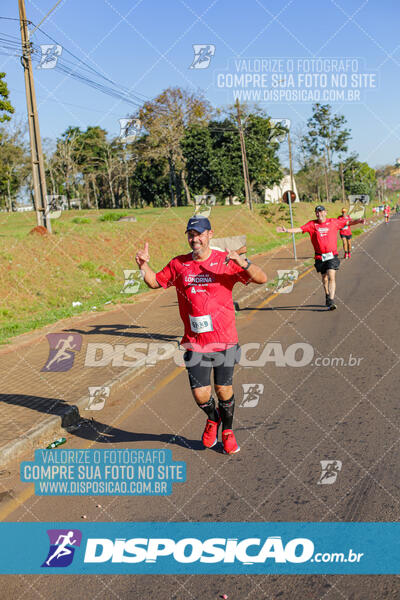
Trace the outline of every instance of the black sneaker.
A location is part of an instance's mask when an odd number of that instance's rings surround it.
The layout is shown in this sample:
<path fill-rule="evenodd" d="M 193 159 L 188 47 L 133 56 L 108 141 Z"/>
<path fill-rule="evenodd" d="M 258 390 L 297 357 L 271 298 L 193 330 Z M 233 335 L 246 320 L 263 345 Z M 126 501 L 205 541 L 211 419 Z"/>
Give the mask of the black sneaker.
<path fill-rule="evenodd" d="M 329 310 L 335 310 L 337 308 L 336 304 L 335 304 L 333 299 L 330 299 L 328 296 L 327 301 L 327 303 L 326 304 Z"/>

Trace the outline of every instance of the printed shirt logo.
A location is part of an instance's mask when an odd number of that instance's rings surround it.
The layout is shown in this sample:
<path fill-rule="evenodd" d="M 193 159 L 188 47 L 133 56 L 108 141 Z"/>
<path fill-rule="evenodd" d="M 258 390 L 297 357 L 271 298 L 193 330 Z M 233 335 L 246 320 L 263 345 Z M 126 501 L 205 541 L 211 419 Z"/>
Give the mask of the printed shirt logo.
<path fill-rule="evenodd" d="M 44 567 L 67 567 L 72 563 L 74 555 L 75 548 L 80 546 L 82 538 L 82 532 L 79 530 L 57 529 L 47 530 L 48 537 L 49 535 L 50 546 L 48 554 L 44 562 L 41 566 Z"/>
<path fill-rule="evenodd" d="M 329 228 L 327 227 L 321 227 L 317 228 L 317 231 L 320 236 L 323 237 L 327 236 L 328 232 L 329 232 Z"/>
<path fill-rule="evenodd" d="M 215 280 L 213 274 L 208 273 L 203 273 L 205 274 L 191 275 L 193 274 L 185 275 L 184 279 L 185 283 L 186 284 L 202 284 L 213 283 Z"/>
<path fill-rule="evenodd" d="M 82 341 L 82 337 L 80 334 L 60 333 L 53 333 L 46 336 L 50 347 L 47 360 L 44 366 L 41 370 L 43 372 L 51 371 L 52 372 L 64 372 L 70 370 L 74 364 L 75 352 L 81 351 Z"/>

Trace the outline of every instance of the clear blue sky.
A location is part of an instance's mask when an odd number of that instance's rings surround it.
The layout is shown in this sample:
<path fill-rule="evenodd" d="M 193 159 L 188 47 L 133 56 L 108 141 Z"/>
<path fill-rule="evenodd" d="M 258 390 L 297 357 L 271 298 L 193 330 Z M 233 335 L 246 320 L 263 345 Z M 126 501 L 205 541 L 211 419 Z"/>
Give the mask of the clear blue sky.
<path fill-rule="evenodd" d="M 399 92 L 400 88 L 400 40 L 399 36 L 400 6 L 398 0 L 245 0 L 205 0 L 64 0 L 41 28 L 63 46 L 63 58 L 68 58 L 66 48 L 101 73 L 146 98 L 153 97 L 169 86 L 181 86 L 194 90 L 202 89 L 214 107 L 233 102 L 232 90 L 218 89 L 217 82 L 226 82 L 226 73 L 239 74 L 239 59 L 282 59 L 278 81 L 279 87 L 288 82 L 288 61 L 293 60 L 294 89 L 306 91 L 303 65 L 298 72 L 298 61 L 309 59 L 301 64 L 311 66 L 310 59 L 331 59 L 324 66 L 329 88 L 332 75 L 328 70 L 336 59 L 358 59 L 357 67 L 346 71 L 347 78 L 342 89 L 349 94 L 351 75 L 369 73 L 374 77 L 367 82 L 376 89 L 356 89 L 361 99 L 355 103 L 341 98 L 332 104 L 336 112 L 344 114 L 352 131 L 350 147 L 373 166 L 393 162 L 400 154 Z M 133 108 L 124 101 L 109 97 L 53 69 L 34 69 L 42 137 L 55 139 L 69 126 L 101 125 L 113 136 L 119 133 L 118 119 L 131 114 Z M 13 104 L 19 117 L 24 118 L 26 113 L 23 73 L 19 58 L 0 55 L 0 72 L 5 70 Z M 294 129 L 304 125 L 311 112 L 312 101 L 294 102 L 292 97 L 276 101 L 268 100 L 260 104 L 272 117 L 291 118 Z M 189 69 L 194 56 L 192 44 L 213 44 L 216 50 L 207 69 Z M 36 25 L 57 0 L 26 0 L 27 17 Z M 1 0 L 0 16 L 18 17 L 18 0 Z M 0 20 L 0 32 L 19 37 L 18 21 Z M 264 61 L 264 93 L 271 91 L 272 75 Z M 49 42 L 41 32 L 32 37 L 37 44 Z"/>

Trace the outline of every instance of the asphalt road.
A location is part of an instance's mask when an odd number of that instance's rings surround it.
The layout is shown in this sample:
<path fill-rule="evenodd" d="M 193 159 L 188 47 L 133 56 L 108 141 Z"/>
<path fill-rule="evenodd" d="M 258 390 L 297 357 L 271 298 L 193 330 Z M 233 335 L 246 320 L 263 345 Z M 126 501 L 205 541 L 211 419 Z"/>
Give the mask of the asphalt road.
<path fill-rule="evenodd" d="M 248 351 L 249 363 L 259 357 L 268 342 L 270 360 L 264 364 L 236 367 L 235 384 L 236 400 L 235 430 L 242 452 L 230 457 L 223 455 L 220 443 L 213 450 L 204 450 L 199 442 L 205 419 L 191 399 L 185 371 L 167 360 L 116 391 L 113 404 L 103 411 L 97 422 L 77 429 L 68 447 L 171 448 L 174 459 L 187 462 L 187 483 L 175 484 L 171 497 L 111 497 L 91 498 L 37 497 L 26 493 L 26 483 L 10 482 L 21 495 L 21 506 L 6 515 L 7 521 L 80 521 L 84 515 L 90 521 L 396 521 L 400 518 L 399 495 L 400 468 L 398 459 L 400 436 L 398 377 L 400 348 L 400 264 L 398 259 L 400 243 L 400 218 L 393 217 L 388 226 L 382 224 L 356 241 L 351 261 L 343 261 L 338 275 L 337 311 L 326 311 L 320 278 L 313 270 L 298 281 L 290 294 L 279 294 L 267 303 L 260 294 L 237 315 L 240 344 L 260 343 L 260 350 Z M 315 575 L 311 576 L 260 575 L 256 576 L 111 576 L 1 576 L 2 598 L 130 599 L 176 600 L 181 599 L 211 600 L 227 593 L 230 600 L 291 599 L 324 600 L 400 598 L 400 577 L 392 576 Z M 335 460 L 342 466 L 333 484 L 319 485 L 322 460 Z M 133 388 L 142 397 L 132 410 L 128 401 Z M 244 397 L 243 386 L 253 384 L 253 395 Z M 294 366 L 305 349 L 305 365 Z M 303 345 L 295 354 L 293 344 Z"/>

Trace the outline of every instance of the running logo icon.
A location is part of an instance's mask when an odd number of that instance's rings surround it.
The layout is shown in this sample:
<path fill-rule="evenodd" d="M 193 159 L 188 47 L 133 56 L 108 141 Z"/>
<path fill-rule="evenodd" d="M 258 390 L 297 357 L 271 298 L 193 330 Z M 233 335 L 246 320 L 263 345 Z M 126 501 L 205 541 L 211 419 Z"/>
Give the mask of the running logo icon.
<path fill-rule="evenodd" d="M 123 270 L 124 274 L 124 284 L 121 293 L 134 294 L 138 292 L 142 281 L 143 281 L 143 275 L 141 270 L 133 270 Z"/>
<path fill-rule="evenodd" d="M 189 68 L 192 69 L 206 69 L 210 64 L 211 59 L 215 53 L 215 45 L 211 44 L 193 44 L 194 58 L 192 63 Z"/>
<path fill-rule="evenodd" d="M 239 407 L 257 407 L 260 397 L 263 393 L 264 389 L 264 384 L 252 383 L 250 384 L 242 384 L 243 392 L 243 399 Z"/>
<path fill-rule="evenodd" d="M 44 562 L 40 567 L 67 567 L 72 563 L 76 547 L 80 546 L 82 538 L 82 534 L 81 530 L 56 529 L 52 530 L 47 530 L 50 542 L 50 546 L 48 554 Z"/>
<path fill-rule="evenodd" d="M 82 342 L 82 337 L 80 334 L 60 333 L 53 333 L 46 336 L 50 347 L 48 358 L 45 365 L 41 370 L 43 372 L 65 372 L 71 369 L 74 363 L 75 353 L 81 350 Z"/>
<path fill-rule="evenodd" d="M 138 119 L 133 119 L 123 118 L 119 119 L 120 129 L 120 134 L 119 138 L 121 142 L 129 143 L 134 141 L 140 132 L 141 128 L 141 121 Z"/>
<path fill-rule="evenodd" d="M 62 46 L 57 44 L 40 44 L 41 51 L 41 55 L 40 62 L 37 68 L 44 69 L 53 69 L 57 64 L 58 59 L 62 53 Z"/>
<path fill-rule="evenodd" d="M 106 401 L 110 395 L 110 386 L 91 386 L 87 388 L 89 389 L 89 396 L 90 394 L 88 405 L 85 410 L 99 410 L 103 409 Z"/>
<path fill-rule="evenodd" d="M 338 474 L 342 468 L 342 462 L 338 460 L 322 460 L 320 461 L 322 472 L 320 478 L 317 483 L 319 485 L 328 484 L 332 484 L 336 481 Z"/>
<path fill-rule="evenodd" d="M 294 281 L 296 281 L 298 277 L 298 271 L 294 269 L 287 269 L 283 270 L 278 270 L 278 279 L 277 290 L 276 288 L 277 293 L 290 293 L 293 289 L 294 285 Z"/>

